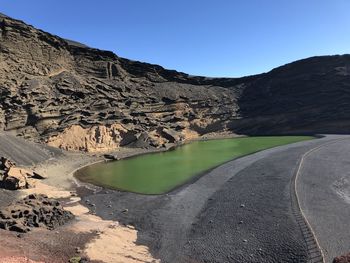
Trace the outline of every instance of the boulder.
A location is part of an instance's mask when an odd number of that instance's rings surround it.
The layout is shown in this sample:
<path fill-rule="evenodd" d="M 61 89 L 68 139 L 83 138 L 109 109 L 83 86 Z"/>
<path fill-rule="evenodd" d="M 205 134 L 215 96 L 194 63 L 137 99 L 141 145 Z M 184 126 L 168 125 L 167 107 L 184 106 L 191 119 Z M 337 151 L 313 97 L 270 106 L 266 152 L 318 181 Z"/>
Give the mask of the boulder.
<path fill-rule="evenodd" d="M 27 178 L 32 175 L 32 173 L 24 169 L 19 168 L 15 167 L 12 166 L 9 170 L 5 172 L 1 183 L 3 188 L 10 190 L 24 189 L 29 188 L 29 184 Z"/>
<path fill-rule="evenodd" d="M 35 179 L 44 179 L 45 177 L 33 171 L 24 169 L 23 168 L 19 168 L 15 166 L 15 163 L 10 160 L 3 157 L 1 157 L 0 160 L 0 166 L 1 164 L 4 171 L 0 173 L 0 187 L 10 190 L 24 189 L 29 188 L 30 185 L 28 181 L 28 178 Z"/>
<path fill-rule="evenodd" d="M 8 170 L 12 167 L 15 166 L 15 163 L 12 161 L 4 157 L 0 157 L 0 170 Z"/>
<path fill-rule="evenodd" d="M 174 130 L 170 129 L 163 128 L 161 132 L 161 135 L 169 141 L 169 143 L 176 143 L 174 142 L 180 141 L 180 133 Z"/>

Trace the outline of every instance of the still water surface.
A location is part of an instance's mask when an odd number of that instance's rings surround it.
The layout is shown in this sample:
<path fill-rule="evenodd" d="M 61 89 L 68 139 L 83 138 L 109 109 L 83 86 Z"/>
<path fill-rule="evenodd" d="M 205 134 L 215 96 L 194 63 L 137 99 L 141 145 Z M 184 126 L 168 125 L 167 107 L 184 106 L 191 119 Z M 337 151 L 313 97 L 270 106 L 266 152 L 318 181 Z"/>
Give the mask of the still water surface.
<path fill-rule="evenodd" d="M 187 182 L 196 176 L 212 168 L 235 158 L 256 152 L 264 149 L 296 142 L 300 141 L 313 139 L 313 137 L 307 136 L 271 136 L 267 137 L 251 137 L 202 141 L 198 141 L 187 144 L 168 152 L 154 153 L 142 155 L 122 160 L 95 164 L 81 169 L 74 174 L 82 181 L 109 188 L 145 194 L 160 194 L 165 193 Z"/>

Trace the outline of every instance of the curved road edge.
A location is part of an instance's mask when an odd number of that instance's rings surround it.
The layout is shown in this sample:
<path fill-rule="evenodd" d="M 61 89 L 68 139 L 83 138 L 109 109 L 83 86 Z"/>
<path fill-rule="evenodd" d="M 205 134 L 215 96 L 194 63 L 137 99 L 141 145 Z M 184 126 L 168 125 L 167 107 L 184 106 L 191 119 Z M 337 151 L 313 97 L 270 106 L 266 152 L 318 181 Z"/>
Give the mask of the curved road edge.
<path fill-rule="evenodd" d="M 303 211 L 300 204 L 300 200 L 298 192 L 298 180 L 300 176 L 303 165 L 307 157 L 316 152 L 324 147 L 342 140 L 349 139 L 347 138 L 341 138 L 339 139 L 335 139 L 329 142 L 326 142 L 323 144 L 311 149 L 302 155 L 293 178 L 292 187 L 292 202 L 293 212 L 300 227 L 302 234 L 303 234 L 308 251 L 308 263 L 326 263 L 324 254 L 321 246 L 320 245 L 316 235 L 311 225 Z"/>

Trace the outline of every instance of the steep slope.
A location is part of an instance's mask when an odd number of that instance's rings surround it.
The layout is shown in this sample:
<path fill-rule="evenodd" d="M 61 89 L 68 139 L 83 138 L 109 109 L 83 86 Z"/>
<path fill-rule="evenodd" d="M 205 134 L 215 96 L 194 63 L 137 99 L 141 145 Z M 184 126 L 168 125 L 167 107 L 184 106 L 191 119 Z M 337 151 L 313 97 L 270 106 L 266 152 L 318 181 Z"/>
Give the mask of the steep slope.
<path fill-rule="evenodd" d="M 98 151 L 111 150 L 123 145 L 150 146 L 159 147 L 166 144 L 195 138 L 204 134 L 227 132 L 246 134 L 341 132 L 348 132 L 350 124 L 347 118 L 350 108 L 348 103 L 350 56 L 317 57 L 296 62 L 279 68 L 265 74 L 237 79 L 196 77 L 163 68 L 159 66 L 129 60 L 121 58 L 110 52 L 90 48 L 70 40 L 66 40 L 34 28 L 20 21 L 0 15 L 0 130 L 6 130 L 33 140 L 44 141 L 50 145 L 70 150 Z"/>
<path fill-rule="evenodd" d="M 237 123 L 231 127 L 238 132 L 254 134 L 291 133 L 350 133 L 350 55 L 343 55 L 341 56 L 334 56 L 314 57 L 294 62 L 275 69 L 268 73 L 262 75 L 247 83 L 243 93 L 239 100 L 240 115 L 242 116 L 243 122 Z"/>

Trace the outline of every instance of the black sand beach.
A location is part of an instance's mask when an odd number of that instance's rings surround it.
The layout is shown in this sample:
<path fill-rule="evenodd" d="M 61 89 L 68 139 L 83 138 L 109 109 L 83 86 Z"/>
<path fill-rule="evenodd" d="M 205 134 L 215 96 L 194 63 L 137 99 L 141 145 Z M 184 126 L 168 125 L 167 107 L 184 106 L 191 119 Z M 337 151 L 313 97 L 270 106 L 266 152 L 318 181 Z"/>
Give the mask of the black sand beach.
<path fill-rule="evenodd" d="M 321 139 L 279 147 L 261 152 L 229 162 L 211 171 L 198 180 L 167 195 L 159 196 L 147 196 L 108 190 L 103 190 L 97 194 L 87 195 L 82 199 L 89 204 L 94 204 L 93 209 L 101 218 L 117 220 L 125 224 L 133 224 L 138 231 L 138 243 L 150 246 L 155 257 L 162 259 L 162 262 L 306 262 L 310 251 L 306 243 L 305 233 L 301 229 L 295 214 L 293 182 L 296 169 L 303 154 L 312 149 L 343 136 L 327 136 Z M 301 195 L 303 203 L 305 195 Z M 339 229 L 345 229 L 343 224 Z"/>

